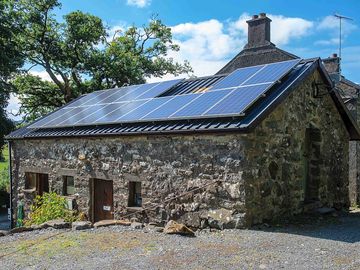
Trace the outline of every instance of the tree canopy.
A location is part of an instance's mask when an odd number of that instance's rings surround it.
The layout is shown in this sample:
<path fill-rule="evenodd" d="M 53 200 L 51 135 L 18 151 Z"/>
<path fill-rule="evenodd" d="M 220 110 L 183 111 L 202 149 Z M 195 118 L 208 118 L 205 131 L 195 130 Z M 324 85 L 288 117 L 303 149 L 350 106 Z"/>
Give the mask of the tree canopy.
<path fill-rule="evenodd" d="M 179 50 L 179 46 L 173 43 L 171 29 L 154 16 L 146 26 L 138 27 L 133 25 L 113 34 L 100 18 L 90 14 L 79 11 L 75 11 L 68 14 L 60 21 L 55 18 L 54 11 L 62 5 L 56 0 L 17 0 L 16 10 L 21 30 L 17 37 L 18 46 L 21 47 L 21 55 L 26 61 L 26 67 L 41 67 L 47 74 L 51 80 L 46 82 L 40 78 L 29 73 L 29 69 L 19 74 L 12 82 L 21 103 L 20 113 L 25 115 L 26 120 L 32 120 L 72 100 L 80 95 L 101 89 L 118 87 L 145 82 L 148 77 L 159 77 L 169 74 L 177 75 L 193 71 L 188 62 L 178 63 L 168 56 L 169 52 Z"/>
<path fill-rule="evenodd" d="M 14 4 L 10 1 L 4 0 L 0 0 L 0 161 L 2 158 L 2 148 L 4 144 L 4 136 L 12 130 L 13 124 L 11 120 L 7 117 L 6 108 L 8 104 L 9 93 L 13 90 L 11 83 L 10 84 L 11 77 L 22 65 L 24 60 L 17 42 L 17 36 L 20 32 L 20 28 L 18 22 L 17 12 L 15 10 Z"/>

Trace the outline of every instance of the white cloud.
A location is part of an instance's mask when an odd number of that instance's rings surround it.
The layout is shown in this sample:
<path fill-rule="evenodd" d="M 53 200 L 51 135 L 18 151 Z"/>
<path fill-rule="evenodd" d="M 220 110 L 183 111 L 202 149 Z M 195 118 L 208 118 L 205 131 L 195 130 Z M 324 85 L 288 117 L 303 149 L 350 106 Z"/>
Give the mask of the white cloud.
<path fill-rule="evenodd" d="M 316 45 L 325 45 L 323 46 L 335 45 L 339 44 L 339 38 L 331 38 L 327 40 L 319 40 L 314 43 Z"/>
<path fill-rule="evenodd" d="M 300 18 L 288 18 L 281 15 L 269 15 L 273 21 L 272 24 L 273 25 L 271 33 L 273 42 L 278 45 L 283 45 L 288 44 L 291 39 L 298 39 L 310 34 L 312 28 L 313 28 L 314 24 L 313 22 Z"/>
<path fill-rule="evenodd" d="M 220 68 L 226 64 L 227 60 L 235 52 L 240 51 L 246 42 L 245 38 L 243 36 L 233 35 L 229 31 L 230 29 L 228 24 L 214 19 L 209 20 L 196 23 L 185 23 L 173 26 L 172 31 L 174 38 L 174 42 L 180 46 L 180 52 L 171 52 L 169 56 L 180 62 L 188 60 L 193 68 L 194 72 L 194 75 L 199 76 L 211 75 L 217 72 Z"/>
<path fill-rule="evenodd" d="M 8 114 L 11 119 L 17 120 L 21 120 L 21 116 L 15 116 L 18 112 L 20 108 L 20 102 L 18 98 L 13 94 L 10 95 L 9 103 L 6 110 L 7 110 Z"/>
<path fill-rule="evenodd" d="M 318 23 L 317 28 L 319 30 L 335 30 L 337 33 L 339 29 L 339 19 L 338 19 L 334 16 L 326 16 Z M 351 21 L 344 19 L 342 21 L 342 29 L 344 34 L 347 34 L 351 32 L 357 28 L 358 27 L 351 22 Z"/>
<path fill-rule="evenodd" d="M 247 41 L 247 31 L 248 27 L 246 21 L 252 17 L 247 13 L 242 13 L 237 20 L 233 20 L 221 21 L 214 19 L 193 23 L 191 22 L 179 24 L 171 27 L 175 43 L 180 44 L 180 52 L 173 52 L 168 55 L 178 61 L 188 60 L 194 70 L 194 75 L 199 76 L 211 75 L 215 73 L 219 70 L 233 57 L 242 50 Z M 290 18 L 280 15 L 268 15 L 272 20 L 272 41 L 277 45 L 281 45 L 288 44 L 291 40 L 300 38 L 311 33 L 314 23 L 301 18 Z"/>
<path fill-rule="evenodd" d="M 176 25 L 172 29 L 176 42 L 180 45 L 182 50 L 189 56 L 194 56 L 201 57 L 203 59 L 222 59 L 235 49 L 237 49 L 240 44 L 243 45 L 244 41 L 235 36 L 232 36 L 225 27 L 223 23 L 214 19 L 197 23 L 188 23 Z"/>
<path fill-rule="evenodd" d="M 277 45 L 285 45 L 289 43 L 291 39 L 297 39 L 305 36 L 310 34 L 314 24 L 313 22 L 301 18 L 291 17 L 286 17 L 282 15 L 276 15 L 268 14 L 267 16 L 272 20 L 271 27 L 271 41 Z M 247 36 L 248 27 L 246 21 L 250 19 L 249 14 L 243 13 L 239 18 L 239 19 L 231 24 L 232 30 L 234 32 L 238 31 Z"/>
<path fill-rule="evenodd" d="M 141 8 L 143 8 L 149 5 L 150 5 L 151 1 L 152 0 L 127 0 L 127 5 L 134 6 Z"/>
<path fill-rule="evenodd" d="M 339 19 L 333 16 L 327 16 L 323 18 L 317 23 L 316 30 L 319 32 L 328 32 L 329 38 L 326 40 L 319 40 L 315 42 L 315 45 L 323 45 L 327 46 L 331 45 L 335 45 L 339 44 Z M 345 42 L 347 36 L 356 29 L 357 29 L 357 26 L 350 21 L 346 19 L 342 20 L 342 42 Z"/>
<path fill-rule="evenodd" d="M 116 25 L 110 28 L 108 32 L 109 34 L 107 38 L 108 43 L 109 42 L 113 40 L 113 38 L 117 37 L 126 31 L 126 24 L 124 23 L 120 25 Z"/>

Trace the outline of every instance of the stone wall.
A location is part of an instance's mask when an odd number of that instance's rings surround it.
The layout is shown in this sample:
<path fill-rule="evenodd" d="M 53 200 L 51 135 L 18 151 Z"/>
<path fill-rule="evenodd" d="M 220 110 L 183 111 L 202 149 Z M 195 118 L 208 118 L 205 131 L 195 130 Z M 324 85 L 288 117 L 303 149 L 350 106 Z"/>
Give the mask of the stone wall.
<path fill-rule="evenodd" d="M 348 145 L 348 134 L 341 120 L 340 116 L 329 95 L 318 98 L 312 98 L 312 80 L 321 81 L 318 71 L 300 86 L 301 90 L 294 92 L 248 136 L 248 144 L 245 153 L 248 162 L 243 176 L 246 184 L 246 206 L 248 210 L 248 221 L 252 224 L 284 216 L 296 214 L 303 210 L 304 206 L 306 178 L 304 170 L 306 160 L 304 156 L 305 146 L 305 134 L 307 128 L 315 128 L 321 131 L 317 150 L 319 157 L 317 161 L 313 161 L 308 170 L 312 170 L 313 177 L 319 178 L 319 198 L 322 205 L 337 208 L 349 206 L 348 187 L 348 162 L 349 158 Z M 322 87 L 319 93 L 326 93 L 326 89 Z"/>
<path fill-rule="evenodd" d="M 348 206 L 347 176 L 348 172 L 348 136 L 333 103 L 328 95 L 318 99 L 311 98 L 312 76 L 296 91 L 292 94 L 251 133 L 245 134 L 235 133 L 150 136 L 129 136 L 86 138 L 70 138 L 26 140 L 13 142 L 13 155 L 14 207 L 19 199 L 24 199 L 23 191 L 26 171 L 49 173 L 50 190 L 60 192 L 62 187 L 62 175 L 74 175 L 79 209 L 92 217 L 89 179 L 96 178 L 112 180 L 114 187 L 114 198 L 115 218 L 121 218 L 132 210 L 128 208 L 128 181 L 142 181 L 143 206 L 152 210 L 147 210 L 141 215 L 145 220 L 163 223 L 170 219 L 178 219 L 190 226 L 201 227 L 208 225 L 220 228 L 247 226 L 276 218 L 301 212 L 303 208 L 304 194 L 304 139 L 306 128 L 310 126 L 317 127 L 321 132 L 321 140 L 319 144 L 319 170 L 313 173 L 320 179 L 319 188 L 320 200 L 325 206 Z M 174 201 L 170 199 L 182 195 Z"/>
<path fill-rule="evenodd" d="M 196 136 L 139 136 L 111 138 L 96 138 L 41 140 L 30 140 L 14 143 L 13 148 L 14 161 L 13 168 L 16 193 L 21 194 L 24 186 L 25 176 L 25 171 L 34 171 L 33 167 L 48 172 L 51 190 L 61 191 L 62 180 L 61 175 L 65 173 L 64 168 L 71 169 L 75 176 L 75 187 L 78 194 L 78 203 L 80 210 L 89 213 L 90 202 L 89 179 L 96 178 L 113 180 L 114 190 L 115 218 L 120 218 L 127 213 L 128 191 L 128 181 L 142 181 L 143 206 L 159 206 L 153 211 L 147 211 L 147 215 L 154 221 L 160 222 L 172 218 L 178 218 L 190 225 L 199 227 L 203 216 L 207 217 L 207 210 L 224 208 L 231 209 L 231 214 L 238 215 L 239 219 L 233 222 L 242 222 L 245 209 L 245 194 L 242 176 L 244 165 L 244 146 L 239 135 L 198 135 Z M 161 203 L 175 196 L 210 183 L 215 183 L 185 196 L 177 200 L 165 204 Z M 218 186 L 215 181 L 225 181 Z"/>

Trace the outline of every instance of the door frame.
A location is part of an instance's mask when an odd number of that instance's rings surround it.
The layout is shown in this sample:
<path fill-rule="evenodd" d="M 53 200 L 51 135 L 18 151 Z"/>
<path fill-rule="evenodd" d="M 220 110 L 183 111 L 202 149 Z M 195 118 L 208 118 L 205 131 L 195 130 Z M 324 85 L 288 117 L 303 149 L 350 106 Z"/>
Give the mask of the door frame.
<path fill-rule="evenodd" d="M 95 178 L 90 178 L 89 180 L 90 198 L 90 205 L 89 214 L 91 222 L 94 223 L 95 221 L 95 181 L 97 180 L 104 181 L 108 181 L 112 183 L 112 214 L 114 217 L 114 187 L 113 180 L 109 179 Z"/>
<path fill-rule="evenodd" d="M 315 180 L 320 181 L 319 176 L 314 176 L 312 170 L 314 166 L 311 161 L 317 160 L 319 163 L 321 159 L 321 150 L 320 146 L 321 138 L 321 130 L 314 126 L 309 126 L 311 127 L 306 128 L 305 134 L 304 149 L 303 158 L 304 156 L 304 203 L 311 203 L 319 201 L 319 189 L 318 185 L 315 194 L 313 194 L 312 186 L 320 183 Z M 319 149 L 318 157 L 315 156 L 315 145 L 318 145 Z M 317 168 L 321 164 L 317 163 Z"/>

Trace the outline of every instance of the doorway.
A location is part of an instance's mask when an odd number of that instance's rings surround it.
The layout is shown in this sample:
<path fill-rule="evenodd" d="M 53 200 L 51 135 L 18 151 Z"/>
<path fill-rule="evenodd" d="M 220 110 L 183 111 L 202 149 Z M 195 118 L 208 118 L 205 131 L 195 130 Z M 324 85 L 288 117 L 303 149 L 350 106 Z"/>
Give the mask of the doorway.
<path fill-rule="evenodd" d="M 319 201 L 319 192 L 321 169 L 320 164 L 321 166 L 321 133 L 319 129 L 313 128 L 306 128 L 305 140 L 304 157 L 305 172 L 304 170 L 305 180 L 304 182 L 305 186 L 305 192 L 304 203 L 313 203 Z"/>
<path fill-rule="evenodd" d="M 113 181 L 111 180 L 96 179 L 92 179 L 93 181 L 92 185 L 93 195 L 93 222 L 96 222 L 102 220 L 108 220 L 114 218 L 113 199 Z"/>

